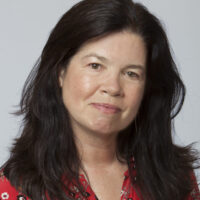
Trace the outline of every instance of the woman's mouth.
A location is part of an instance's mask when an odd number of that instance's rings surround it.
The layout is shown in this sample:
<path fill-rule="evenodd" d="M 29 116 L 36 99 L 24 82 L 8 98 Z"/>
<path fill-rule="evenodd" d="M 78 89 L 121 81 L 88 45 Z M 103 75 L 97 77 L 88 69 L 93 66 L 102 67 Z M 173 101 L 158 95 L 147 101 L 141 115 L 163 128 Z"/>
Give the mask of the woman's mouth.
<path fill-rule="evenodd" d="M 102 103 L 92 103 L 92 106 L 97 109 L 101 111 L 106 114 L 114 114 L 120 112 L 121 110 L 120 108 L 114 105 Z"/>

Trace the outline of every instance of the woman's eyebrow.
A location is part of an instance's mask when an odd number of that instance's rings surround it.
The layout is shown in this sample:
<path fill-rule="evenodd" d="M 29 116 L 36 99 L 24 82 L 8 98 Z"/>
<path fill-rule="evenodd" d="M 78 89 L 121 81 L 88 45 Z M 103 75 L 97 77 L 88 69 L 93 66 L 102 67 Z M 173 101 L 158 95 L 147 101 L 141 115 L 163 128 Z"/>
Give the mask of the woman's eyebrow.
<path fill-rule="evenodd" d="M 82 60 L 89 57 L 95 57 L 99 60 L 105 63 L 110 63 L 109 59 L 103 56 L 99 55 L 96 53 L 92 53 L 88 54 L 82 57 L 81 60 Z M 126 68 L 139 69 L 143 71 L 145 71 L 145 66 L 141 65 L 133 64 L 129 64 L 124 67 Z"/>
<path fill-rule="evenodd" d="M 129 64 L 131 65 L 128 65 L 124 68 L 129 69 L 131 68 L 132 69 L 138 69 L 142 71 L 145 71 L 145 66 L 141 65 Z"/>
<path fill-rule="evenodd" d="M 103 62 L 107 62 L 108 64 L 109 60 L 110 59 L 106 59 L 108 58 L 102 56 L 95 53 L 91 53 L 87 55 L 86 55 L 80 59 L 82 60 L 89 57 L 95 57 Z"/>

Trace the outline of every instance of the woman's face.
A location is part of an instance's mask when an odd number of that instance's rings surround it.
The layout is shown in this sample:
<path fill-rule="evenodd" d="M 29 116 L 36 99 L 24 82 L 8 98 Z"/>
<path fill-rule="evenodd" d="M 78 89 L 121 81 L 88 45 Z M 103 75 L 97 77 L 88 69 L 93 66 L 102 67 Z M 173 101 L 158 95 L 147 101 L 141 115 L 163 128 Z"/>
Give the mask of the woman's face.
<path fill-rule="evenodd" d="M 84 44 L 76 54 L 71 59 L 66 71 L 62 71 L 59 78 L 64 104 L 69 113 L 72 126 L 74 132 L 83 131 L 87 133 L 104 134 L 115 134 L 129 125 L 135 118 L 139 108 L 143 96 L 145 83 L 146 59 L 146 49 L 143 39 L 138 35 L 127 31 L 114 33 L 97 40 L 94 40 Z"/>

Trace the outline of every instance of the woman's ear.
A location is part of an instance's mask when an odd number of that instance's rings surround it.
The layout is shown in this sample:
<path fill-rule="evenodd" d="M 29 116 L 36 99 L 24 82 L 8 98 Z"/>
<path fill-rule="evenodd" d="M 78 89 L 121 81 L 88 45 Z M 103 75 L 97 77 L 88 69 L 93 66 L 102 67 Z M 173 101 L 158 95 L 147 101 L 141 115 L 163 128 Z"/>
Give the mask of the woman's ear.
<path fill-rule="evenodd" d="M 65 69 L 62 69 L 59 74 L 59 86 L 62 87 L 63 85 L 65 72 Z"/>

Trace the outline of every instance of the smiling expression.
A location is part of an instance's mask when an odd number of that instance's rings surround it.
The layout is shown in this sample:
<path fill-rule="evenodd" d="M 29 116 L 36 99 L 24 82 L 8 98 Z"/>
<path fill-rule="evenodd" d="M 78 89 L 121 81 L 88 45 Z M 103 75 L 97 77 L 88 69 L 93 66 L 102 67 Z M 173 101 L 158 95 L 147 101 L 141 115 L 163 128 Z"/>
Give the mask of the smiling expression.
<path fill-rule="evenodd" d="M 79 50 L 71 59 L 65 71 L 63 70 L 60 75 L 59 80 L 62 91 L 62 95 L 64 104 L 69 113 L 70 119 L 74 133 L 76 133 L 80 131 L 88 133 L 105 134 L 115 134 L 124 129 L 135 119 L 143 97 L 146 75 L 146 48 L 143 39 L 137 34 L 127 31 L 122 31 L 124 32 L 113 33 L 99 39 L 90 41 L 84 44 Z"/>

